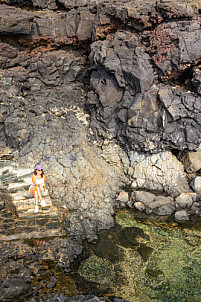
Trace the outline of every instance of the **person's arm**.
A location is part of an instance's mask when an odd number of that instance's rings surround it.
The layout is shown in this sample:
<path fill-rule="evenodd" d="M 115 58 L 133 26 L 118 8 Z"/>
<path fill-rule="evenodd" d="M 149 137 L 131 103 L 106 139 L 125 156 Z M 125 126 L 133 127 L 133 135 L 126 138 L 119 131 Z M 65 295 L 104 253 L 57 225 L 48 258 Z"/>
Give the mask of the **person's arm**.
<path fill-rule="evenodd" d="M 36 186 L 38 186 L 38 184 L 37 184 L 35 176 L 33 174 L 32 179 L 32 183 Z"/>
<path fill-rule="evenodd" d="M 44 173 L 44 190 L 46 190 L 46 175 Z"/>

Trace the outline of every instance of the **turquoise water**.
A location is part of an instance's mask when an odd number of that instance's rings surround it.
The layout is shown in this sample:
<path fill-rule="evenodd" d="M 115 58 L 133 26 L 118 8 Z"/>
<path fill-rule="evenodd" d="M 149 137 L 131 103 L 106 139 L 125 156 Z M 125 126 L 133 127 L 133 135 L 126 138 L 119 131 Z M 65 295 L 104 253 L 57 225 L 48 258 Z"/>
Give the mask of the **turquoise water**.
<path fill-rule="evenodd" d="M 134 212 L 130 210 L 119 210 L 116 214 L 116 227 L 108 231 L 104 231 L 100 233 L 99 240 L 94 244 L 89 244 L 85 253 L 85 258 L 79 266 L 78 272 L 82 279 L 82 283 L 86 282 L 91 283 L 90 289 L 104 295 L 120 297 L 133 302 L 165 301 L 170 302 L 188 302 L 201 301 L 201 233 L 199 225 L 187 227 L 182 227 L 174 223 L 170 224 L 145 220 L 140 220 L 136 218 Z"/>

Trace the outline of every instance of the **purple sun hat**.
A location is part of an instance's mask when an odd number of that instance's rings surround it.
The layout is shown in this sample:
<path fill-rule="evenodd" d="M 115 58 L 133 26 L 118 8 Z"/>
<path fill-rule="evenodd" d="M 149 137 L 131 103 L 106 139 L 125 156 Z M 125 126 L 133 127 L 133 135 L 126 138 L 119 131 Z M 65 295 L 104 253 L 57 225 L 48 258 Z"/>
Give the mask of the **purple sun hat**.
<path fill-rule="evenodd" d="M 43 170 L 42 166 L 40 165 L 36 165 L 34 169 L 35 170 Z"/>

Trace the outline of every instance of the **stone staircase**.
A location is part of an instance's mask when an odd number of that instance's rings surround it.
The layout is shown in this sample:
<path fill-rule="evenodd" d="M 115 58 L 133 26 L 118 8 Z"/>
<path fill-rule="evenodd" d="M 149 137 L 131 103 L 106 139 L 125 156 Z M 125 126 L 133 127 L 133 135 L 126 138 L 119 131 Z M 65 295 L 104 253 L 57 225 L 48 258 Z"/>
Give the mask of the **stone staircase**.
<path fill-rule="evenodd" d="M 44 238 L 61 237 L 65 236 L 65 232 L 61 229 L 59 219 L 57 207 L 53 206 L 49 195 L 43 197 L 47 204 L 47 207 L 43 208 L 39 205 L 39 211 L 36 215 L 34 212 L 35 204 L 33 196 L 29 193 L 29 189 L 33 172 L 33 169 L 24 169 L 18 168 L 16 164 L 9 160 L 0 160 L 0 187 L 6 189 L 11 197 L 15 208 L 16 215 L 3 209 L 0 212 L 0 241 L 4 240 L 7 241 L 23 239 Z"/>

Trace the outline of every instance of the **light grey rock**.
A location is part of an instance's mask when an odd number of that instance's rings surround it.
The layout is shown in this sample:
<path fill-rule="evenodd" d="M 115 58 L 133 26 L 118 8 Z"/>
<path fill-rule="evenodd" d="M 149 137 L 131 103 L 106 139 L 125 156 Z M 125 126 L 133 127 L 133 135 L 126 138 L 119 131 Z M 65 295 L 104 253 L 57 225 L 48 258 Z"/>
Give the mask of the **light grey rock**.
<path fill-rule="evenodd" d="M 151 193 L 143 191 L 134 191 L 133 194 L 134 195 L 134 199 L 136 202 L 140 202 L 146 205 L 148 205 L 152 203 L 155 198 L 155 195 Z"/>
<path fill-rule="evenodd" d="M 146 212 L 149 213 L 153 212 L 154 213 L 161 216 L 168 215 L 169 215 L 173 214 L 175 210 L 175 206 L 173 198 L 169 197 L 159 196 L 157 196 L 151 203 L 147 205 Z"/>
<path fill-rule="evenodd" d="M 123 203 L 127 203 L 129 199 L 129 197 L 128 192 L 123 191 L 121 192 L 120 192 L 116 200 L 122 202 Z"/>
<path fill-rule="evenodd" d="M 189 214 L 184 210 L 180 210 L 182 211 L 176 211 L 175 214 L 175 221 L 180 222 L 185 221 L 189 221 Z"/>
<path fill-rule="evenodd" d="M 181 157 L 181 160 L 184 166 L 184 168 L 188 173 L 192 173 L 196 172 L 201 169 L 201 149 L 200 151 L 194 152 L 189 152 L 185 154 Z"/>
<path fill-rule="evenodd" d="M 190 208 L 193 203 L 193 199 L 191 195 L 191 194 L 186 193 L 182 193 L 182 194 L 178 196 L 175 200 L 176 204 L 177 207 L 184 208 Z"/>
<path fill-rule="evenodd" d="M 138 188 L 149 190 L 165 191 L 167 193 L 171 195 L 178 195 L 184 192 L 190 192 L 190 188 L 184 175 L 184 171 L 183 166 L 171 152 L 167 151 L 152 155 L 146 155 L 141 153 L 135 152 L 129 152 L 130 163 L 131 167 L 128 169 L 128 173 L 133 181 L 131 186 L 133 189 Z"/>
<path fill-rule="evenodd" d="M 153 213 L 158 215 L 161 216 L 167 216 L 165 215 L 169 216 L 172 215 L 175 211 L 175 206 L 172 204 L 166 204 L 154 209 L 153 212 Z"/>
<path fill-rule="evenodd" d="M 195 177 L 191 182 L 191 185 L 193 189 L 197 194 L 201 194 L 201 176 L 199 176 Z"/>
<path fill-rule="evenodd" d="M 191 207 L 191 213 L 198 214 L 200 214 L 201 212 L 201 203 L 197 202 L 194 202 Z"/>
<path fill-rule="evenodd" d="M 139 211 L 144 211 L 145 209 L 145 205 L 141 202 L 137 201 L 139 202 L 135 202 L 134 204 L 134 208 L 138 210 Z"/>
<path fill-rule="evenodd" d="M 174 199 L 172 197 L 158 196 L 154 199 L 154 200 L 149 206 L 152 208 L 161 207 L 159 206 L 170 204 L 174 205 Z"/>

